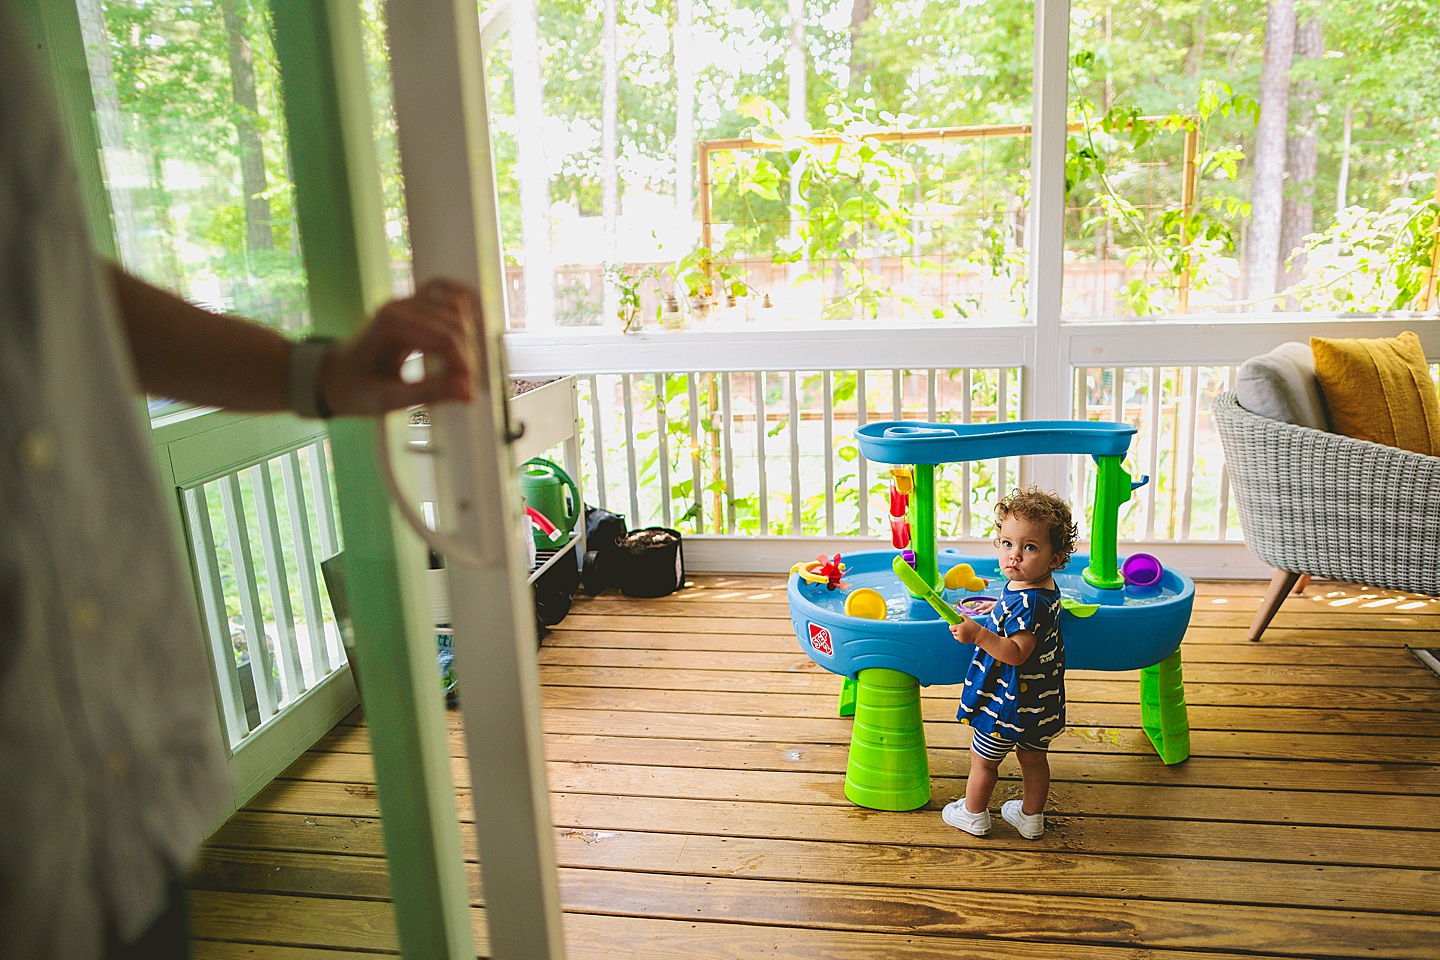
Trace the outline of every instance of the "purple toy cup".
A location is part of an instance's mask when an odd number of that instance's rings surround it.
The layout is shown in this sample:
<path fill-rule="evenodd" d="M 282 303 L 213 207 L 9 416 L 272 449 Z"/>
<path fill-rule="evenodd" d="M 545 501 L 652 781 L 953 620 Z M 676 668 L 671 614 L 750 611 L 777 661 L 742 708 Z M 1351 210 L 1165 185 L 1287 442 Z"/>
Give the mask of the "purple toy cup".
<path fill-rule="evenodd" d="M 1127 584 L 1136 587 L 1153 587 L 1159 585 L 1163 572 L 1163 567 L 1160 561 L 1152 555 L 1144 553 L 1136 553 L 1127 557 L 1121 565 L 1121 573 Z"/>

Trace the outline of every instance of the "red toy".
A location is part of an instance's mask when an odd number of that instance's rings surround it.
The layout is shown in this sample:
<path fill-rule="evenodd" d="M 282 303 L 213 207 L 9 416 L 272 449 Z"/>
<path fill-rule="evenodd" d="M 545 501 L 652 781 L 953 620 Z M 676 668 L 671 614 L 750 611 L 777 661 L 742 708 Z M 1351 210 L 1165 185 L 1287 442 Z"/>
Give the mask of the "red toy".
<path fill-rule="evenodd" d="M 817 558 L 817 563 L 811 567 L 811 572 L 826 579 L 828 590 L 843 589 L 848 589 L 848 584 L 844 583 L 841 578 L 846 570 L 845 565 L 840 562 L 841 554 L 837 553 L 832 559 L 820 554 Z"/>

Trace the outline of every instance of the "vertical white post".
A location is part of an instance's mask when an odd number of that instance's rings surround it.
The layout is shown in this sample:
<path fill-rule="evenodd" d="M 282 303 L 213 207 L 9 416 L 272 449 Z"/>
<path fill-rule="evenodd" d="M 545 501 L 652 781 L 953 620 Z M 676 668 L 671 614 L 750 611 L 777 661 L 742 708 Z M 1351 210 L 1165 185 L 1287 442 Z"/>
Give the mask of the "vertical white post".
<path fill-rule="evenodd" d="M 822 371 L 822 391 L 825 489 L 826 537 L 835 536 L 834 457 L 833 433 L 834 429 L 834 408 L 831 370 Z"/>
<path fill-rule="evenodd" d="M 962 511 L 961 536 L 969 538 L 972 534 L 971 497 L 971 482 L 974 463 L 968 461 L 960 465 L 962 469 Z M 966 367 L 962 372 L 962 422 L 968 424 L 972 422 L 972 370 Z"/>
<path fill-rule="evenodd" d="M 633 391 L 631 384 L 631 374 L 622 374 L 623 413 L 626 437 L 625 447 L 627 459 L 631 510 L 630 523 L 637 527 L 642 525 L 638 495 L 639 481 L 635 443 Z"/>
<path fill-rule="evenodd" d="M 295 636 L 293 611 L 270 470 L 268 461 L 264 461 L 251 468 L 252 482 L 267 574 L 275 617 L 277 654 L 287 701 L 294 700 L 306 689 Z"/>
<path fill-rule="evenodd" d="M 753 401 L 755 409 L 755 437 L 758 483 L 759 536 L 769 536 L 768 492 L 766 454 L 766 431 L 765 373 L 757 370 L 754 374 L 753 391 Z"/>
<path fill-rule="evenodd" d="M 578 379 L 572 377 L 568 381 L 568 388 L 571 423 L 575 425 L 575 430 L 563 441 L 563 452 L 564 468 L 576 484 L 579 502 L 576 506 L 579 516 L 576 533 L 579 539 L 575 552 L 577 567 L 583 570 L 583 563 L 586 550 L 585 529 L 585 500 L 586 492 L 583 480 L 581 439 L 579 429 Z"/>
<path fill-rule="evenodd" d="M 237 474 L 231 473 L 219 481 L 233 570 L 249 652 L 252 680 L 256 694 L 259 714 L 262 724 L 277 712 L 278 704 L 273 675 L 273 663 L 268 646 L 260 604 L 254 561 L 248 534 L 248 528 Z"/>
<path fill-rule="evenodd" d="M 670 457 L 668 439 L 668 422 L 666 408 L 666 385 L 667 375 L 663 373 L 652 374 L 652 380 L 655 396 L 657 451 L 657 466 L 660 485 L 661 525 L 668 528 L 672 526 L 672 516 L 670 470 Z"/>
<path fill-rule="evenodd" d="M 476 828 L 487 906 L 490 955 L 498 960 L 559 960 L 565 953 L 542 744 L 534 616 L 521 537 L 524 527 L 507 415 L 508 385 L 504 360 L 504 279 L 478 20 L 473 0 L 392 0 L 387 5 L 399 142 L 417 284 L 440 275 L 463 281 L 479 290 L 481 364 L 474 403 L 438 405 L 431 410 L 436 442 L 445 454 L 436 458 L 438 513 L 441 522 L 474 551 L 474 557 L 450 557 L 447 569 Z"/>
<path fill-rule="evenodd" d="M 802 535 L 800 457 L 800 443 L 799 439 L 800 413 L 798 395 L 798 379 L 796 371 L 789 371 L 787 375 L 787 383 L 789 398 L 789 423 L 791 486 L 791 507 L 792 533 L 796 536 Z"/>
<path fill-rule="evenodd" d="M 696 512 L 694 520 L 696 531 L 702 534 L 706 529 L 704 507 L 704 488 L 702 483 L 701 440 L 699 424 L 699 399 L 698 382 L 700 378 L 700 372 L 686 373 L 689 410 L 688 425 L 692 480 L 692 497 Z"/>
<path fill-rule="evenodd" d="M 318 531 L 322 553 L 321 559 L 329 559 L 340 551 L 338 531 L 326 457 L 326 441 L 322 439 L 310 445 L 307 450 Z"/>
<path fill-rule="evenodd" d="M 996 403 L 996 422 L 1003 425 L 1008 419 L 1008 368 L 1002 367 L 997 370 Z M 1009 493 L 1008 466 L 1008 458 L 1000 457 L 997 461 L 997 496 L 1002 498 Z M 1051 486 L 1044 489 L 1058 490 L 1058 487 Z"/>
<path fill-rule="evenodd" d="M 858 513 L 858 536 L 869 537 L 868 506 L 868 462 L 863 455 L 856 458 L 858 493 L 857 501 Z M 856 383 L 857 429 L 867 423 L 867 394 L 866 371 L 862 368 L 856 370 Z"/>
<path fill-rule="evenodd" d="M 331 670 L 325 638 L 323 617 L 305 500 L 297 453 L 291 450 L 281 461 L 288 510 L 290 515 L 297 570 L 307 628 L 308 645 L 311 655 L 312 679 L 316 681 L 328 674 Z"/>
<path fill-rule="evenodd" d="M 602 418 L 599 396 L 599 375 L 593 375 L 589 378 L 590 388 L 590 402 L 592 421 L 593 448 L 595 452 L 597 499 L 599 508 L 608 511 L 605 472 L 605 451 L 603 439 Z"/>
<path fill-rule="evenodd" d="M 1151 368 L 1149 391 L 1150 395 L 1149 430 L 1150 443 L 1148 453 L 1150 481 L 1147 485 L 1145 535 L 1146 539 L 1154 539 L 1156 532 L 1156 514 L 1158 507 L 1157 489 L 1159 485 L 1159 452 L 1161 440 L 1161 410 L 1162 367 L 1157 366 Z M 1176 466 L 1172 464 L 1172 472 Z"/>
<path fill-rule="evenodd" d="M 1062 301 L 1065 174 L 1069 0 L 1035 0 L 1030 185 L 1028 291 L 1029 316 L 1034 326 L 1034 352 L 1028 372 L 1022 379 L 1022 410 L 1028 419 L 1063 419 L 1068 404 L 1069 358 L 1063 355 L 1060 326 Z M 1064 457 L 1040 457 L 1033 463 L 1033 481 L 1042 488 L 1068 496 L 1068 479 Z"/>
<path fill-rule="evenodd" d="M 1184 492 L 1181 524 L 1179 539 L 1188 541 L 1191 536 L 1194 486 L 1195 444 L 1198 421 L 1198 383 L 1200 375 L 1200 366 L 1189 367 L 1188 387 L 1186 397 L 1185 417 L 1184 466 L 1180 477 Z"/>
<path fill-rule="evenodd" d="M 202 485 L 185 490 L 185 495 L 193 553 L 196 560 L 202 607 L 205 616 L 212 657 L 216 672 L 228 743 L 232 747 L 249 733 L 235 661 L 213 533 L 209 515 L 208 501 Z"/>
<path fill-rule="evenodd" d="M 734 535 L 736 528 L 734 458 L 732 435 L 734 427 L 731 388 L 731 373 L 727 372 L 717 375 L 721 376 L 722 428 L 721 435 L 725 491 L 725 534 Z"/>

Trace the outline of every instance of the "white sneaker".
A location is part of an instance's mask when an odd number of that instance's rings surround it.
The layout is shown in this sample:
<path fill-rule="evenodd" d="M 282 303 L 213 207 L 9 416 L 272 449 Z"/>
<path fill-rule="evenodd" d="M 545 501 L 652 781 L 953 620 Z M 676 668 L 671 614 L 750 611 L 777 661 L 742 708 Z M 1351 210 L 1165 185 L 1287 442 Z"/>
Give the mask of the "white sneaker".
<path fill-rule="evenodd" d="M 1040 837 L 1044 830 L 1044 812 L 1032 815 L 1022 813 L 1022 801 L 1017 799 L 1008 801 L 1002 804 L 1001 813 L 1004 820 L 1013 825 L 1022 836 L 1028 839 L 1035 839 Z"/>
<path fill-rule="evenodd" d="M 968 810 L 963 797 L 947 805 L 942 809 L 942 819 L 949 825 L 978 837 L 986 836 L 991 830 L 991 818 L 988 809 L 975 814 Z"/>

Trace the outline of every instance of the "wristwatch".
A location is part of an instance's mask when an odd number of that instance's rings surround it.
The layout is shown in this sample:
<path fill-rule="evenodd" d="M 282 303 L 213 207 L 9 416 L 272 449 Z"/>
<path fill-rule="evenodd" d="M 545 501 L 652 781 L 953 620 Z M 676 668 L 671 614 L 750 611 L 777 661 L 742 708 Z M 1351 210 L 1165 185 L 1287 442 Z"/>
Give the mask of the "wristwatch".
<path fill-rule="evenodd" d="M 289 361 L 288 397 L 290 409 L 301 417 L 329 419 L 333 414 L 323 394 L 320 382 L 320 372 L 325 357 L 335 342 L 334 337 L 312 336 L 292 343 Z"/>

